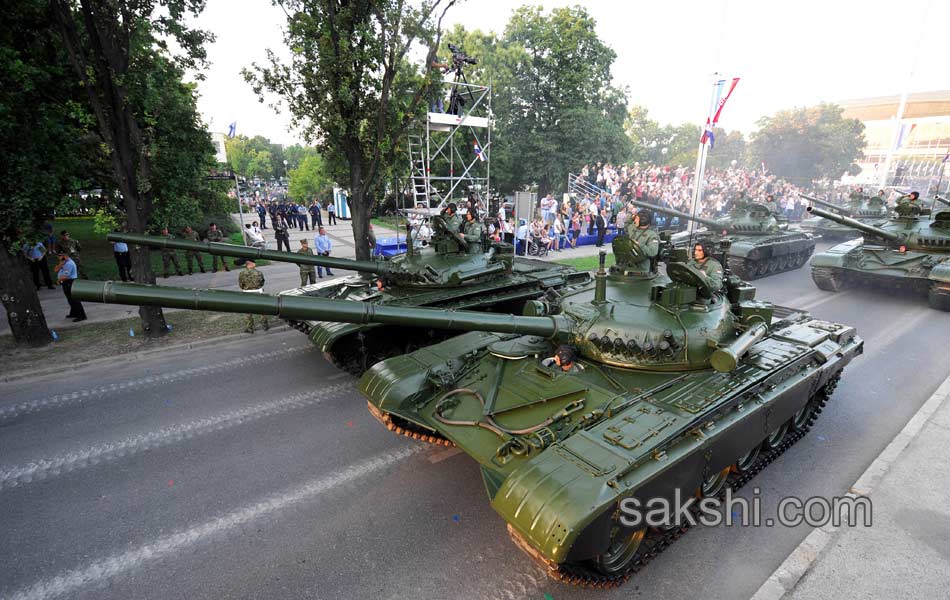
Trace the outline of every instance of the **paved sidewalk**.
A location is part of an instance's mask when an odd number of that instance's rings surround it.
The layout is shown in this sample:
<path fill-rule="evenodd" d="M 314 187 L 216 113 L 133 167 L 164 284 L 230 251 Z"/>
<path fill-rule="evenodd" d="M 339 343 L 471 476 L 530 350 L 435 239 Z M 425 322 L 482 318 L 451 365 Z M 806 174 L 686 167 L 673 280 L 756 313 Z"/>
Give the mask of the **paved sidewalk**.
<path fill-rule="evenodd" d="M 950 382 L 949 378 L 851 488 L 850 494 L 869 497 L 873 506 L 872 527 L 824 527 L 814 530 L 799 547 L 755 594 L 752 600 L 801 600 L 854 598 L 871 599 L 921 599 L 948 598 L 950 586 L 950 507 L 947 502 L 950 491 L 950 471 L 947 466 L 950 455 Z"/>

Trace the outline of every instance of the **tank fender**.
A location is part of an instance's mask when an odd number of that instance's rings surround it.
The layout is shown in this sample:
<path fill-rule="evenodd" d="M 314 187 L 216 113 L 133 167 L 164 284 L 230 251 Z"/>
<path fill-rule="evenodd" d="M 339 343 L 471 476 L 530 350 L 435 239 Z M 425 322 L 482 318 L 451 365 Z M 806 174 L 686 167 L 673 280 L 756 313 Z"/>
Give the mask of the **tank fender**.
<path fill-rule="evenodd" d="M 928 276 L 929 280 L 942 283 L 950 283 L 950 258 L 941 262 L 932 268 Z"/>
<path fill-rule="evenodd" d="M 853 254 L 860 253 L 863 246 L 863 238 L 858 238 L 834 246 L 820 253 L 814 255 L 811 259 L 810 264 L 814 267 L 832 267 L 843 268 L 847 266 L 848 260 Z"/>

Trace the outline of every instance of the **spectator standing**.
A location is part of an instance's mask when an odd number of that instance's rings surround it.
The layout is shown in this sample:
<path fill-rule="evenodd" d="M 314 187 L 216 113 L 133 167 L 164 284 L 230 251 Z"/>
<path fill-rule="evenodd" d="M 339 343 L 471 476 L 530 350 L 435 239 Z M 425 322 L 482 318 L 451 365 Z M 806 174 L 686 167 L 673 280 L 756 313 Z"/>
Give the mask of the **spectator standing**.
<path fill-rule="evenodd" d="M 131 262 L 129 250 L 126 242 L 113 242 L 113 252 L 120 279 L 124 282 L 129 281 L 134 281 L 131 272 Z"/>
<path fill-rule="evenodd" d="M 37 290 L 41 289 L 40 278 L 40 274 L 48 290 L 53 288 L 47 257 L 47 249 L 41 242 L 37 242 L 31 246 L 25 244 L 23 247 L 24 256 L 28 259 L 34 284 Z"/>
<path fill-rule="evenodd" d="M 290 252 L 288 227 L 284 217 L 278 216 L 277 220 L 272 223 L 278 252 L 285 248 L 287 252 Z"/>
<path fill-rule="evenodd" d="M 332 243 L 324 228 L 320 227 L 318 231 L 318 235 L 315 238 L 315 249 L 318 255 L 326 256 L 330 256 L 332 248 Z M 323 277 L 323 267 L 318 265 L 317 270 L 319 279 Z M 333 276 L 333 274 L 328 266 L 326 268 L 327 276 Z"/>
<path fill-rule="evenodd" d="M 74 323 L 86 320 L 87 318 L 84 308 L 79 300 L 74 299 L 71 292 L 73 284 L 78 277 L 78 267 L 75 262 L 66 251 L 61 250 L 59 256 L 59 263 L 56 268 L 58 275 L 58 281 L 62 288 L 70 308 L 66 318 L 72 318 Z"/>
<path fill-rule="evenodd" d="M 327 215 L 328 225 L 336 225 L 335 205 L 331 200 L 327 205 Z"/>
<path fill-rule="evenodd" d="M 602 247 L 606 231 L 606 210 L 601 210 L 600 214 L 597 215 L 596 220 L 597 239 L 596 246 L 598 247 Z"/>
<path fill-rule="evenodd" d="M 322 208 L 321 204 L 318 200 L 314 200 L 311 204 L 309 208 L 309 212 L 311 217 L 311 227 L 315 230 L 323 226 L 321 210 Z"/>
<path fill-rule="evenodd" d="M 58 245 L 58 249 L 67 253 L 76 265 L 77 273 L 79 277 L 85 278 L 85 271 L 80 256 L 82 247 L 79 241 L 72 238 L 67 230 L 61 230 L 60 239 Z"/>
<path fill-rule="evenodd" d="M 258 213 L 261 224 L 263 229 L 266 229 L 266 221 L 267 211 L 265 206 L 263 202 L 258 202 L 256 206 L 256 212 Z"/>

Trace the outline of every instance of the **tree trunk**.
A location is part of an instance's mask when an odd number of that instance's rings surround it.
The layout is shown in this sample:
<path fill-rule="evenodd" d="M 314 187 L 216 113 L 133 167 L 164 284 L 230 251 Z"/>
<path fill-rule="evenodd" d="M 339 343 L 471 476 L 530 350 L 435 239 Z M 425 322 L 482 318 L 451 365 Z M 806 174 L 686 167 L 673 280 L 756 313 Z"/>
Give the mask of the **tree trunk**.
<path fill-rule="evenodd" d="M 360 190 L 352 192 L 348 200 L 352 218 L 352 227 L 354 238 L 356 257 L 357 260 L 371 260 L 369 249 L 369 229 L 371 209 L 371 205 Z"/>
<path fill-rule="evenodd" d="M 549 192 L 551 188 L 551 184 L 546 176 L 542 176 L 539 182 L 538 195 L 536 199 L 544 198 Z"/>
<path fill-rule="evenodd" d="M 149 247 L 143 246 L 130 245 L 130 259 L 132 267 L 132 274 L 136 283 L 154 284 L 156 278 L 151 268 L 150 251 Z M 168 333 L 168 327 L 161 308 L 152 306 L 140 306 L 139 313 L 142 323 L 143 331 L 147 337 L 160 337 Z M 127 214 L 129 229 L 135 233 L 144 233 L 146 228 L 142 217 L 137 211 L 129 210 Z"/>
<path fill-rule="evenodd" d="M 22 257 L 10 253 L 6 245 L 0 244 L 0 299 L 7 313 L 8 322 L 16 344 L 37 347 L 49 344 L 52 340 L 36 290 L 33 284 L 30 268 Z"/>

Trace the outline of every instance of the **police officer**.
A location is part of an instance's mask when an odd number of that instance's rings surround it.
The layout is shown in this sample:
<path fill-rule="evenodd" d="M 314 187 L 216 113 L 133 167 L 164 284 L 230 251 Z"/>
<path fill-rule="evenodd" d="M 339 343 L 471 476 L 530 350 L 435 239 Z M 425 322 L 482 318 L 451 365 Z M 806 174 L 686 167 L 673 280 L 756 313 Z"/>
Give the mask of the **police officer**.
<path fill-rule="evenodd" d="M 264 275 L 255 268 L 255 263 L 252 259 L 248 259 L 245 263 L 245 269 L 240 272 L 238 279 L 238 285 L 242 292 L 249 293 L 257 293 L 262 294 L 265 281 Z M 254 333 L 254 314 L 247 314 L 245 321 L 245 333 Z M 259 319 L 262 326 L 265 331 L 269 329 L 269 323 L 266 315 L 259 315 Z"/>
<path fill-rule="evenodd" d="M 197 261 L 197 263 L 201 273 L 205 273 L 205 269 L 203 265 L 203 261 L 200 252 L 193 250 L 185 250 L 185 257 L 189 276 L 193 274 L 193 261 Z M 200 241 L 199 236 L 190 226 L 186 226 L 183 230 L 183 239 L 198 242 Z"/>
<path fill-rule="evenodd" d="M 209 226 L 209 229 L 206 236 L 206 241 L 218 243 L 222 243 L 224 240 L 224 235 L 213 221 Z M 226 272 L 230 270 L 226 263 L 226 258 L 215 255 L 212 255 L 212 260 L 211 271 L 215 273 L 218 269 L 218 262 L 220 261 L 221 265 Z"/>
<path fill-rule="evenodd" d="M 707 283 L 710 290 L 713 294 L 722 289 L 723 283 L 723 267 L 716 259 L 709 256 L 704 242 L 699 241 L 694 244 L 694 248 L 693 257 L 686 263 L 697 270 L 704 281 Z"/>
<path fill-rule="evenodd" d="M 87 318 L 84 308 L 79 300 L 73 298 L 71 291 L 73 284 L 78 277 L 78 268 L 75 262 L 65 250 L 60 250 L 59 257 L 59 263 L 54 269 L 58 274 L 58 281 L 62 288 L 70 308 L 66 318 L 71 318 L 75 322 L 85 321 Z"/>
<path fill-rule="evenodd" d="M 161 254 L 163 267 L 163 278 L 169 278 L 169 263 L 173 264 L 178 277 L 183 275 L 175 250 L 163 247 L 161 250 Z M 174 235 L 170 234 L 167 227 L 163 227 L 161 231 L 161 236 L 170 239 L 174 239 Z"/>
<path fill-rule="evenodd" d="M 301 285 L 302 287 L 307 285 L 316 283 L 316 274 L 314 265 L 300 263 L 299 268 Z M 300 248 L 295 252 L 302 255 L 313 256 L 313 251 L 309 248 L 307 239 L 300 239 Z"/>
<path fill-rule="evenodd" d="M 639 271 L 647 272 L 651 270 L 653 258 L 657 256 L 659 249 L 659 236 L 652 228 L 653 212 L 647 209 L 640 209 L 634 216 L 633 220 L 625 226 L 625 232 L 632 239 L 634 250 L 638 253 L 639 260 L 630 265 Z"/>
<path fill-rule="evenodd" d="M 466 213 L 464 230 L 462 237 L 468 244 L 468 254 L 478 254 L 483 253 L 482 244 L 483 229 L 481 223 L 479 223 L 475 209 L 471 209 Z"/>
<path fill-rule="evenodd" d="M 58 249 L 66 252 L 76 265 L 78 277 L 86 278 L 86 276 L 80 256 L 82 247 L 79 241 L 72 238 L 67 230 L 61 230 L 60 239 L 58 243 Z"/>

